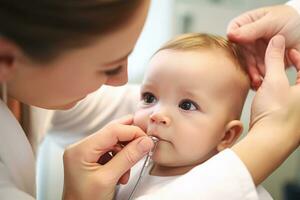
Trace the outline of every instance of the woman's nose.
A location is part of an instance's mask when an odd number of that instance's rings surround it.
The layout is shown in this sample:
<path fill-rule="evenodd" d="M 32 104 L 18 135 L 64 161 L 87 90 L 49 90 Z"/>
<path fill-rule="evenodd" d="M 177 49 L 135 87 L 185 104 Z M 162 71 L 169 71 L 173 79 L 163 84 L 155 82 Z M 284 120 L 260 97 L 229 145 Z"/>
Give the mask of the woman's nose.
<path fill-rule="evenodd" d="M 150 122 L 152 123 L 164 125 L 168 126 L 169 125 L 171 121 L 169 117 L 164 114 L 160 112 L 155 112 L 157 113 L 152 113 L 150 116 Z"/>

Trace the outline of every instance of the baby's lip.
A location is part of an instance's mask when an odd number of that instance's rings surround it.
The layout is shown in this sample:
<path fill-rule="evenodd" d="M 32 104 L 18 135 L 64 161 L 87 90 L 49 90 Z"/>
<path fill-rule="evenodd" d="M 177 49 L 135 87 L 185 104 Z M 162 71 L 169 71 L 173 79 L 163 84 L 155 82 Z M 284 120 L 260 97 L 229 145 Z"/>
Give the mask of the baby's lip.
<path fill-rule="evenodd" d="M 163 140 L 165 139 L 163 139 L 157 135 L 151 134 L 147 134 L 150 136 L 152 136 L 158 138 L 159 141 Z"/>
<path fill-rule="evenodd" d="M 159 141 L 167 141 L 160 136 L 158 131 L 152 129 L 148 129 L 147 131 L 147 135 L 152 136 L 153 136 L 159 139 Z"/>

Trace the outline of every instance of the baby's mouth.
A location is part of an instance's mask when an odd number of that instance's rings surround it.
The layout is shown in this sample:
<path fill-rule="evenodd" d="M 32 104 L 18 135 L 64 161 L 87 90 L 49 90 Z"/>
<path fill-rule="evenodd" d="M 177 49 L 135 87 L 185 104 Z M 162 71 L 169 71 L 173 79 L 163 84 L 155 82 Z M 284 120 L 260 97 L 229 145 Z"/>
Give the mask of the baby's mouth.
<path fill-rule="evenodd" d="M 148 136 L 152 136 L 158 139 L 158 142 L 163 141 L 169 142 L 160 136 L 161 135 L 157 130 L 153 129 L 147 129 L 147 134 Z"/>
<path fill-rule="evenodd" d="M 147 130 L 147 134 L 148 136 L 152 136 L 158 138 L 160 141 L 161 139 L 157 131 L 152 128 L 148 128 Z"/>

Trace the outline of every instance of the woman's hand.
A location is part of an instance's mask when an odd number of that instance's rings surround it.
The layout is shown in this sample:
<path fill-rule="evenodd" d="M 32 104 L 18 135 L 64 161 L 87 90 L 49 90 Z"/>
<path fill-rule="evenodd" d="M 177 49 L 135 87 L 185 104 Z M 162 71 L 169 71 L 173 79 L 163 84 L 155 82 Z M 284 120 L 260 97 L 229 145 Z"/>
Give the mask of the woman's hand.
<path fill-rule="evenodd" d="M 270 117 L 271 118 L 278 116 L 280 116 L 283 123 L 288 124 L 288 126 L 293 125 L 292 127 L 299 126 L 300 131 L 300 85 L 300 54 L 297 50 L 293 49 L 289 52 L 289 56 L 297 71 L 297 76 L 296 85 L 290 86 L 287 76 L 285 72 L 284 64 L 285 48 L 285 41 L 284 37 L 280 36 L 276 36 L 272 38 L 266 52 L 265 61 L 266 69 L 266 73 L 262 84 L 259 88 L 252 103 L 251 112 L 250 127 L 254 126 L 261 121 Z M 300 134 L 299 137 L 300 140 Z"/>
<path fill-rule="evenodd" d="M 289 56 L 297 71 L 297 80 L 295 85 L 290 86 L 285 72 L 284 62 L 285 50 L 285 41 L 283 36 L 274 36 L 271 40 L 268 46 L 265 57 L 266 73 L 262 84 L 259 88 L 254 98 L 251 109 L 250 130 L 246 137 L 236 144 L 232 148 L 248 169 L 256 186 L 259 184 L 267 177 L 299 146 L 300 136 L 300 71 L 300 53 L 294 49 L 289 52 Z"/>
<path fill-rule="evenodd" d="M 104 200 L 108 200 L 113 199 L 115 187 L 118 183 L 126 184 L 129 178 L 130 168 L 140 160 L 153 147 L 153 143 L 140 128 L 132 125 L 133 121 L 132 116 L 128 116 L 109 124 L 99 131 L 79 142 L 69 147 L 64 154 L 64 174 L 65 174 L 63 199 L 67 200 L 71 199 L 74 200 L 78 199 L 83 200 L 95 200 L 99 199 Z M 104 161 L 108 151 L 113 151 L 115 156 Z"/>
<path fill-rule="evenodd" d="M 286 41 L 286 48 L 290 49 L 294 48 L 300 51 L 300 15 L 295 9 L 287 5 L 280 5 L 278 6 L 266 7 L 247 12 L 237 17 L 230 22 L 227 29 L 227 35 L 229 39 L 240 44 L 245 55 L 247 55 L 246 60 L 250 76 L 252 80 L 252 88 L 257 89 L 262 82 L 261 77 L 264 77 L 265 73 L 265 65 L 264 61 L 265 51 L 270 40 L 275 35 L 279 34 L 285 37 Z M 286 61 L 292 58 L 286 57 Z"/>

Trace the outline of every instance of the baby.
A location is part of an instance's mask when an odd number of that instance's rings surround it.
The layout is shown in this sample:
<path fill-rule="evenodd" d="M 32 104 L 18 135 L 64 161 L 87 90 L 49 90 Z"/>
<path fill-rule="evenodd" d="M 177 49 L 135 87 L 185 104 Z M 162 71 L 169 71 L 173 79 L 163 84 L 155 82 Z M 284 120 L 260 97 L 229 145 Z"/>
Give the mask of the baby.
<path fill-rule="evenodd" d="M 222 37 L 205 34 L 192 33 L 179 36 L 169 42 L 156 52 L 150 62 L 148 71 L 144 79 L 141 90 L 141 99 L 134 120 L 135 124 L 140 127 L 149 135 L 157 137 L 159 141 L 152 157 L 152 162 L 136 191 L 134 195 L 135 198 L 145 194 L 150 193 L 169 183 L 198 165 L 204 162 L 221 151 L 232 146 L 243 132 L 243 125 L 240 119 L 243 106 L 249 90 L 250 84 L 242 57 L 239 52 L 237 47 Z M 115 199 L 128 199 L 131 192 L 137 180 L 142 163 L 141 161 L 133 170 L 128 184 L 120 187 Z M 260 199 L 273 199 L 262 187 L 258 187 L 257 192 Z"/>

